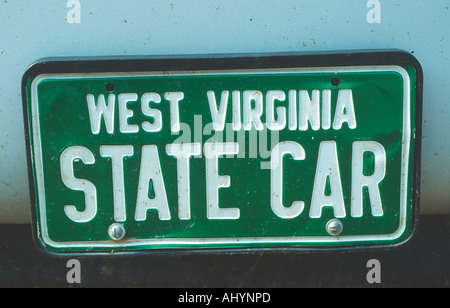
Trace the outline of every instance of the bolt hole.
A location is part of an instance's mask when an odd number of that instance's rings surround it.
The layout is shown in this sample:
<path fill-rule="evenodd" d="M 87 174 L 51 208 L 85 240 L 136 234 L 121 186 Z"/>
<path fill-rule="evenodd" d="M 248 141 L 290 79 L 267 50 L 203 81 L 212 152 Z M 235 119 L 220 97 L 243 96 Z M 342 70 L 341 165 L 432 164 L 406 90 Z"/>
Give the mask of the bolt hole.
<path fill-rule="evenodd" d="M 106 86 L 106 90 L 110 92 L 114 90 L 115 87 L 114 84 L 110 83 L 107 83 Z"/>
<path fill-rule="evenodd" d="M 340 82 L 339 78 L 335 77 L 333 79 L 332 77 L 331 84 L 334 86 L 338 86 Z"/>

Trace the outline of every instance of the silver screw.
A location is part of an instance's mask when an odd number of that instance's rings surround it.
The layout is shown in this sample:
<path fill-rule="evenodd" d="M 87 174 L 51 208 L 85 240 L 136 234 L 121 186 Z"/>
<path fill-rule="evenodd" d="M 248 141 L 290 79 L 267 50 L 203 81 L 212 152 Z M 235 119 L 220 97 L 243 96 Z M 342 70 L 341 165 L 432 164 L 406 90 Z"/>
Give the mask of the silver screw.
<path fill-rule="evenodd" d="M 119 223 L 114 223 L 109 227 L 108 232 L 110 238 L 116 241 L 118 241 L 124 238 L 125 234 L 125 229 L 123 225 Z"/>
<path fill-rule="evenodd" d="M 340 235 L 341 234 L 343 230 L 343 226 L 342 222 L 337 219 L 332 219 L 328 221 L 326 225 L 326 231 L 327 231 L 329 235 L 336 236 Z"/>

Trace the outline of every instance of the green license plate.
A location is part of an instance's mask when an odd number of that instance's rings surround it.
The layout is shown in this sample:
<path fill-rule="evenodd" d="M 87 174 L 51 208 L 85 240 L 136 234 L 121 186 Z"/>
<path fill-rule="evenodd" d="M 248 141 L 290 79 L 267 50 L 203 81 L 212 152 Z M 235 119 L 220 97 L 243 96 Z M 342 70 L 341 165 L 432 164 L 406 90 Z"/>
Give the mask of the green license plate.
<path fill-rule="evenodd" d="M 418 199 L 422 77 L 419 63 L 410 54 L 398 51 L 307 54 L 228 55 L 177 57 L 50 59 L 37 62 L 28 69 L 23 78 L 23 91 L 30 174 L 33 225 L 36 242 L 47 251 L 60 253 L 189 250 L 312 249 L 396 246 L 407 241 L 414 232 L 418 214 Z"/>

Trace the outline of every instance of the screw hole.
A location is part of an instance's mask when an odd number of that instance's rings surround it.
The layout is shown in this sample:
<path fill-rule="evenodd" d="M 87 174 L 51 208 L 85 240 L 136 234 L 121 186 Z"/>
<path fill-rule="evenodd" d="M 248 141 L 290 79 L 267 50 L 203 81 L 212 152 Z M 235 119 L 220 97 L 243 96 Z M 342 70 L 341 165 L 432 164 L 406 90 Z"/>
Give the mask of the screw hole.
<path fill-rule="evenodd" d="M 115 86 L 114 88 L 114 84 L 110 83 L 107 83 L 106 86 L 106 90 L 110 92 L 114 90 Z"/>
<path fill-rule="evenodd" d="M 334 86 L 338 86 L 340 82 L 339 78 L 335 77 L 333 79 L 332 77 L 331 84 Z"/>

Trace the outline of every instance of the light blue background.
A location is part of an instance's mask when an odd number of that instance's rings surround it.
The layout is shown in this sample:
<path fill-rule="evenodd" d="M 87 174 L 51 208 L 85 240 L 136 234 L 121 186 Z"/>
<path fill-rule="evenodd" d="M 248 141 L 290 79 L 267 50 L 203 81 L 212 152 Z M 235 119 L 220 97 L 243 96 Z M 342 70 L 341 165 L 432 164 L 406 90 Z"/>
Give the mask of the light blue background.
<path fill-rule="evenodd" d="M 381 23 L 368 23 L 366 16 L 370 9 L 366 5 L 368 1 L 332 0 L 310 1 L 256 1 L 252 0 L 240 1 L 155 1 L 143 0 L 117 1 L 81 0 L 81 23 L 68 23 L 65 18 L 69 10 L 66 6 L 67 1 L 55 0 L 36 1 L 2 0 L 0 4 L 0 222 L 30 222 L 30 206 L 20 84 L 22 76 L 29 64 L 42 57 L 64 56 L 145 55 L 178 54 L 305 51 L 398 48 L 412 52 L 422 65 L 424 72 L 423 132 L 421 209 L 424 214 L 450 213 L 450 58 L 450 15 L 449 2 L 441 0 L 423 1 L 415 0 L 381 1 Z"/>

